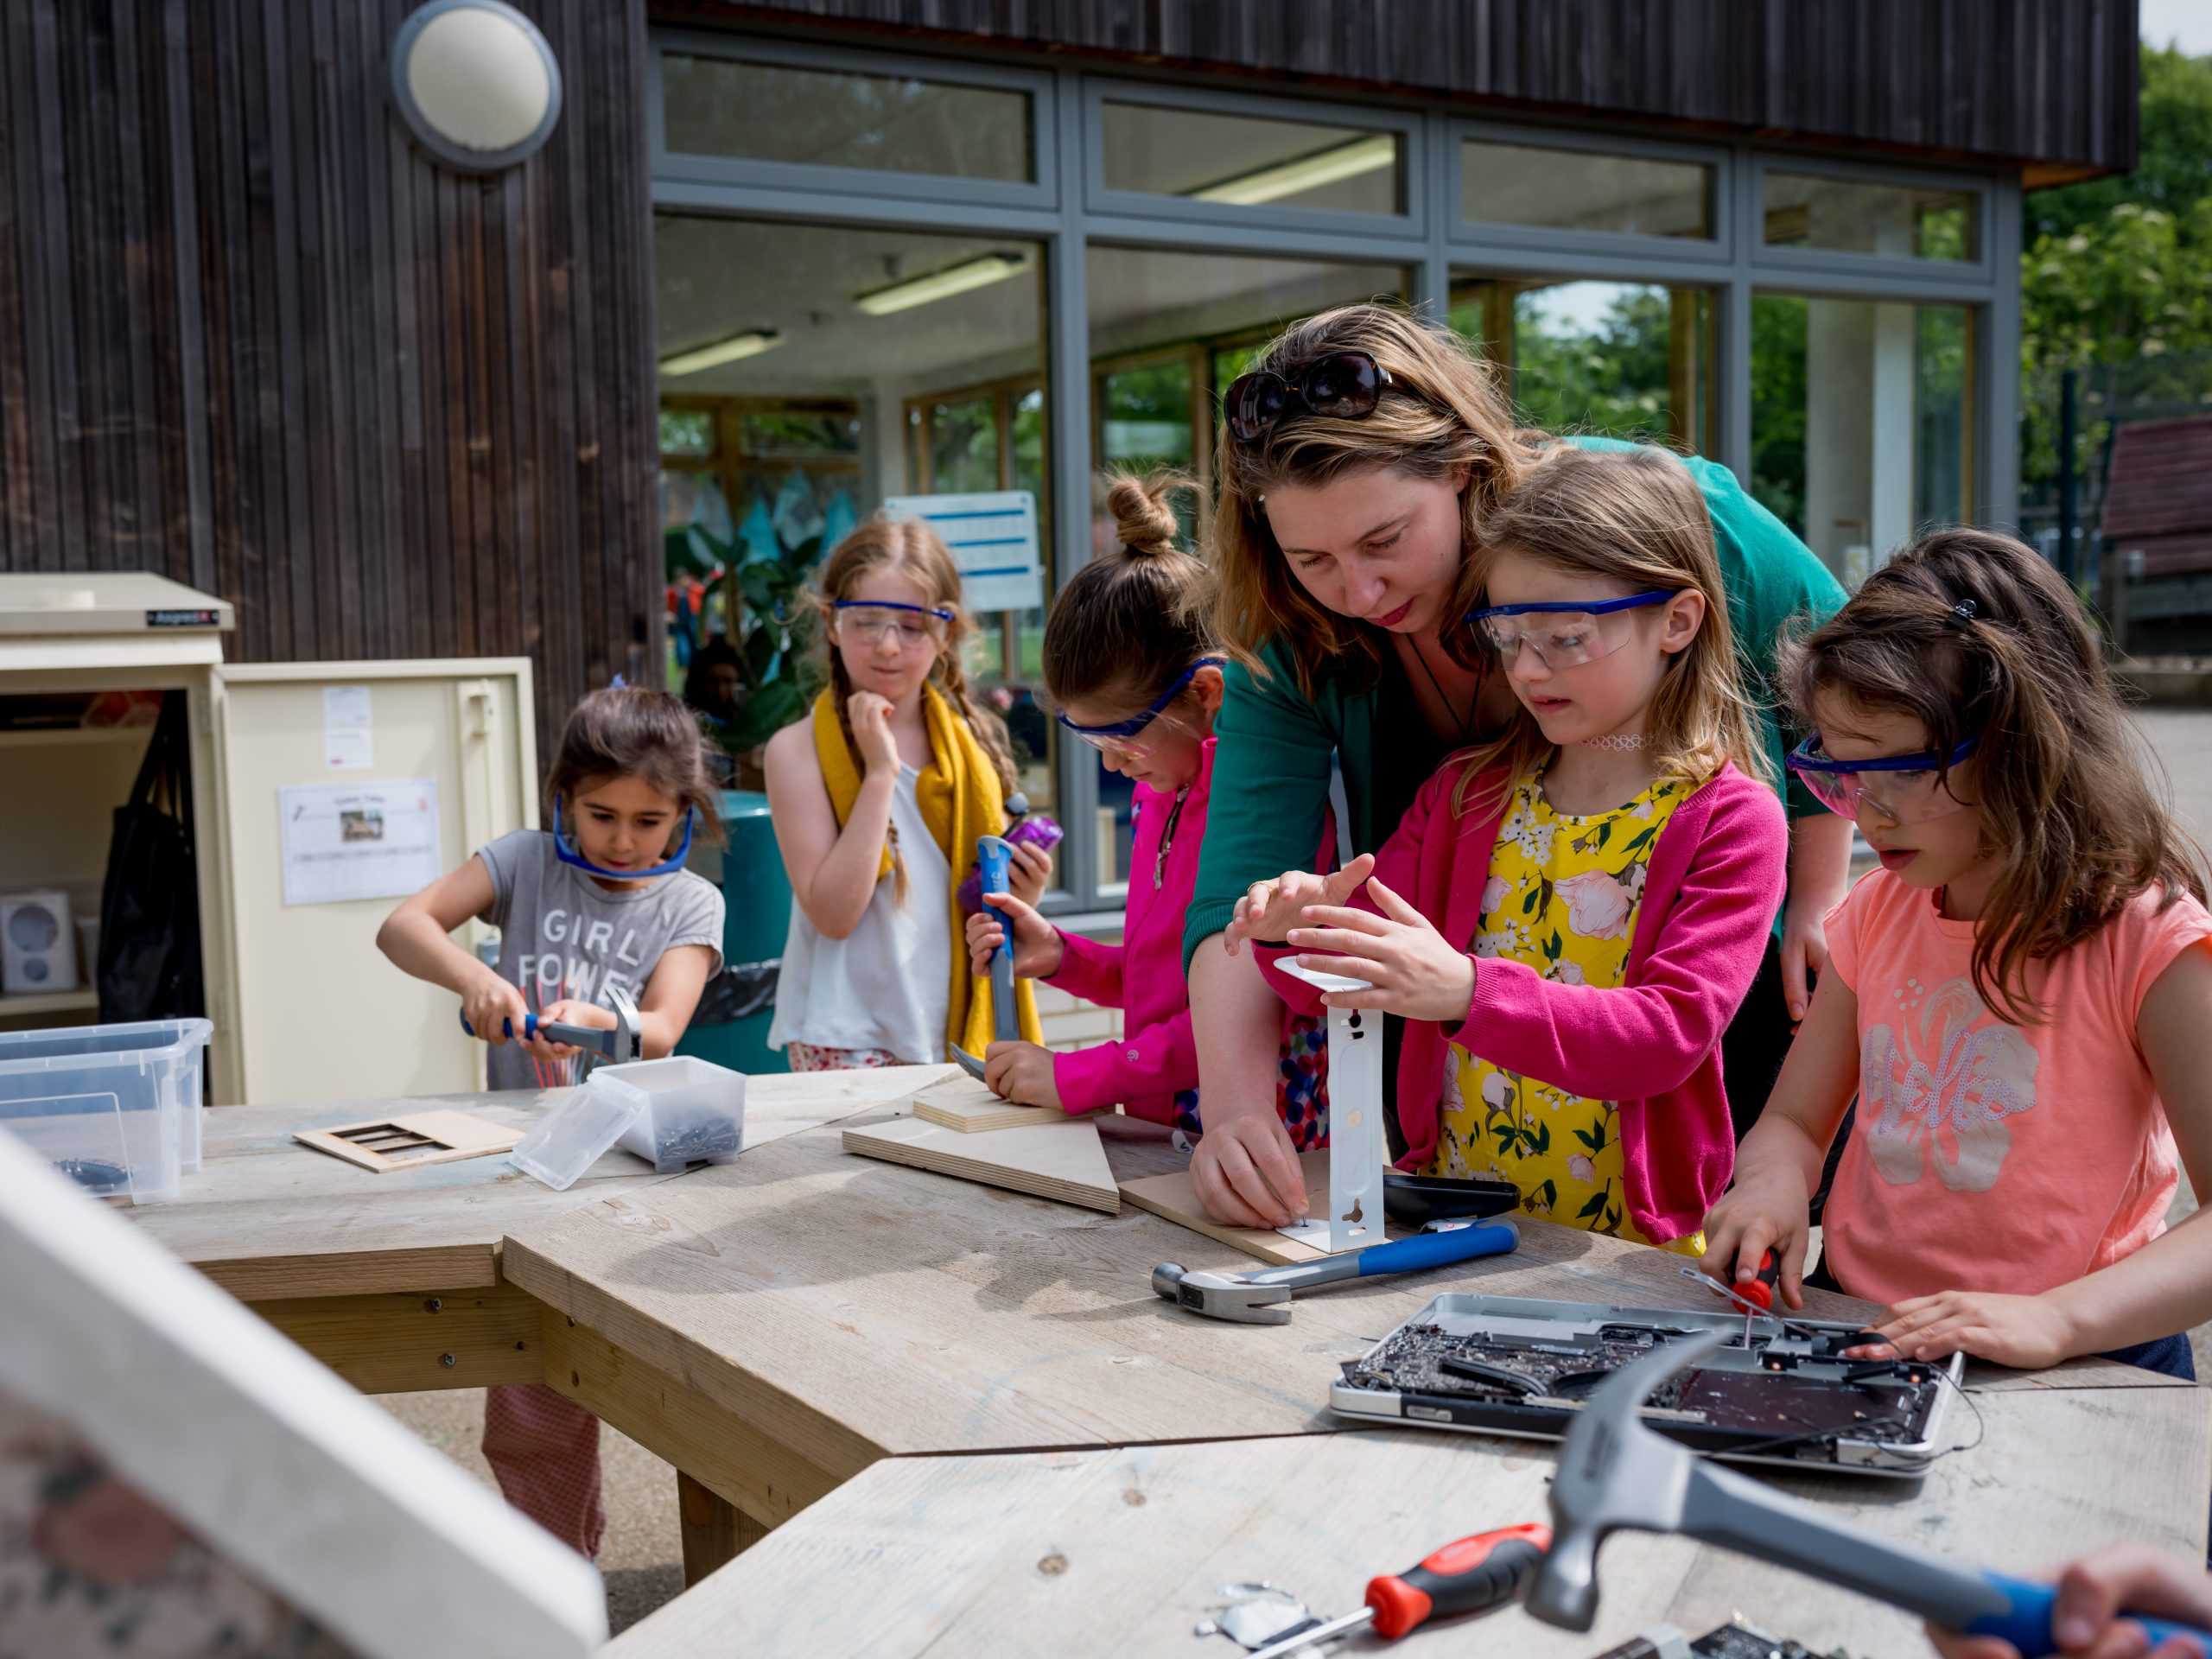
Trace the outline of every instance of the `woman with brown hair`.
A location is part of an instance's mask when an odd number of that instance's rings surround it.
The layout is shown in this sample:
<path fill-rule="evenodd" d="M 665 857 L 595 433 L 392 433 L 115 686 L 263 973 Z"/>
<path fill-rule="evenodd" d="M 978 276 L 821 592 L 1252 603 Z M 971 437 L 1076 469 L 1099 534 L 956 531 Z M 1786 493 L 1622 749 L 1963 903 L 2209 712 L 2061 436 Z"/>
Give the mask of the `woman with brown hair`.
<path fill-rule="evenodd" d="M 1200 1198 L 1218 1218 L 1242 1225 L 1285 1225 L 1304 1207 L 1299 1166 L 1273 1109 L 1279 1001 L 1249 962 L 1227 954 L 1220 937 L 1248 887 L 1309 859 L 1340 768 L 1339 849 L 1374 852 L 1448 753 L 1497 733 L 1513 712 L 1514 696 L 1465 623 L 1482 583 L 1472 561 L 1486 513 L 1544 440 L 1516 430 L 1491 369 L 1459 338 L 1381 305 L 1330 311 L 1289 329 L 1226 394 L 1213 541 L 1215 628 L 1231 659 L 1225 678 L 1211 826 L 1185 935 L 1208 1132 L 1192 1166 Z M 1823 618 L 1842 603 L 1843 592 L 1808 548 L 1745 493 L 1726 467 L 1687 458 L 1710 521 L 1744 682 L 1770 772 L 1779 777 L 1785 748 L 1766 690 L 1777 630 L 1798 614 Z M 1726 1045 L 1726 1068 L 1757 1099 L 1731 1097 L 1741 1124 L 1764 1097 L 1806 999 L 1805 974 L 1825 961 L 1819 924 L 1846 885 L 1850 829 L 1793 786 L 1789 894 L 1776 942 Z M 1386 1025 L 1387 1075 L 1395 1076 L 1401 1026 Z"/>

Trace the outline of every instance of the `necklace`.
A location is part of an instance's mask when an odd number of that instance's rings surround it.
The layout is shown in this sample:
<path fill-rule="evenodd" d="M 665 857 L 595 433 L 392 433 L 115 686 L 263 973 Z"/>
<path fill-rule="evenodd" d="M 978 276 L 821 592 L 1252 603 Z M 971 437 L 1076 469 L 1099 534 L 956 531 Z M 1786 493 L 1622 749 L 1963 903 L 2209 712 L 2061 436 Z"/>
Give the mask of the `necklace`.
<path fill-rule="evenodd" d="M 1626 734 L 1605 734 L 1580 741 L 1582 745 L 1590 748 L 1616 752 L 1632 752 L 1641 750 L 1646 747 L 1646 737 L 1641 733 Z"/>
<path fill-rule="evenodd" d="M 1457 729 L 1462 747 L 1472 742 L 1467 719 L 1460 716 L 1427 658 L 1417 636 L 1408 636 L 1408 641 L 1425 674 Z M 1479 687 L 1474 698 L 1470 700 L 1469 718 L 1473 715 L 1475 703 L 1479 701 Z"/>
<path fill-rule="evenodd" d="M 1163 885 L 1165 868 L 1188 791 L 1188 785 L 1178 791 L 1166 822 L 1155 859 L 1154 886 L 1156 891 Z"/>

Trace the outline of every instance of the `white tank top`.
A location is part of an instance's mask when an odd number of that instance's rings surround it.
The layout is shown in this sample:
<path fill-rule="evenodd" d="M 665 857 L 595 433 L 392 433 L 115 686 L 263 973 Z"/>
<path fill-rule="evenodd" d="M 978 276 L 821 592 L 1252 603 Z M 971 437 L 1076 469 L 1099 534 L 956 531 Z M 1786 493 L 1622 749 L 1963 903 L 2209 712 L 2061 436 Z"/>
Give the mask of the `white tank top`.
<path fill-rule="evenodd" d="M 918 771 L 902 766 L 890 810 L 899 855 L 908 877 L 905 904 L 896 899 L 894 876 L 880 878 L 857 925 L 845 939 L 823 936 L 794 899 L 768 1043 L 776 1048 L 794 1041 L 822 1047 L 881 1049 L 911 1064 L 945 1061 L 952 947 L 949 915 L 951 882 L 948 860 L 921 817 L 917 793 Z"/>

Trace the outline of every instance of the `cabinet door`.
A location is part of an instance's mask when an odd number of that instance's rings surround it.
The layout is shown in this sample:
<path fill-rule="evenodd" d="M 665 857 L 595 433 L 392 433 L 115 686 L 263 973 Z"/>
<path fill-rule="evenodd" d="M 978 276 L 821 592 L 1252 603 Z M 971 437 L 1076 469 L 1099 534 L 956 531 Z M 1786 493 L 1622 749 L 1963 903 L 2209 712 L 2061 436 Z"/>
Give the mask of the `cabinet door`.
<path fill-rule="evenodd" d="M 230 665 L 216 670 L 213 692 L 218 810 L 213 840 L 224 893 L 210 920 L 225 931 L 225 982 L 209 987 L 213 1017 L 236 1038 L 241 1099 L 254 1103 L 466 1091 L 483 1087 L 484 1047 L 461 1031 L 456 998 L 391 967 L 374 944 L 381 922 L 405 894 L 464 861 L 487 840 L 537 822 L 531 664 L 526 658 Z M 454 937 L 473 950 L 486 930 L 471 920 Z"/>

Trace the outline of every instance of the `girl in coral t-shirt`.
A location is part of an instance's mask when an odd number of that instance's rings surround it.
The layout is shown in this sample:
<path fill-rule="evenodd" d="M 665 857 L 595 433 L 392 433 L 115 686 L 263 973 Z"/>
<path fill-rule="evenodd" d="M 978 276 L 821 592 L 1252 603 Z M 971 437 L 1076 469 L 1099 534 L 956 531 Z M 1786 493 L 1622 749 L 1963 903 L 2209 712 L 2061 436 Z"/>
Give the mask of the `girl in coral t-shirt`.
<path fill-rule="evenodd" d="M 1795 1307 L 1808 1244 L 1808 1198 L 1853 1092 L 1858 1111 L 1824 1214 L 1823 1262 L 1810 1282 L 1890 1305 L 1878 1330 L 1907 1357 L 1931 1358 L 1958 1351 L 2026 1368 L 2092 1353 L 2193 1376 L 2185 1329 L 2212 1316 L 2212 1223 L 2165 1229 L 2180 1154 L 2198 1192 L 2212 1190 L 2212 1085 L 2202 1045 L 2212 1021 L 2212 920 L 2186 839 L 2168 819 L 2069 586 L 2018 541 L 1983 531 L 1950 530 L 1929 537 L 1876 574 L 1789 664 L 1789 691 L 1812 736 L 1790 764 L 1835 811 L 1853 817 L 1882 861 L 1828 918 L 1831 961 L 1766 1112 L 1741 1148 L 1735 1185 L 1707 1217 L 1708 1271 L 1747 1281 L 1770 1246 L 1780 1255 L 1785 1301 Z"/>

